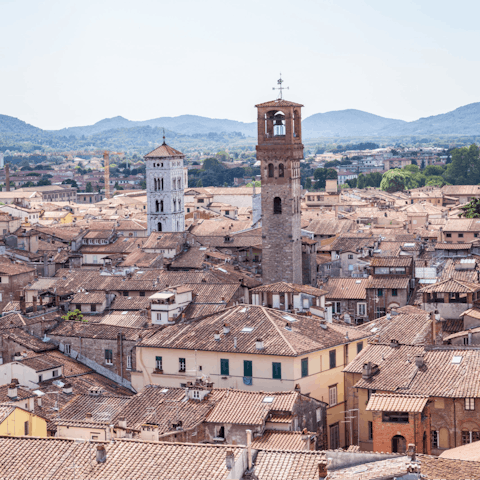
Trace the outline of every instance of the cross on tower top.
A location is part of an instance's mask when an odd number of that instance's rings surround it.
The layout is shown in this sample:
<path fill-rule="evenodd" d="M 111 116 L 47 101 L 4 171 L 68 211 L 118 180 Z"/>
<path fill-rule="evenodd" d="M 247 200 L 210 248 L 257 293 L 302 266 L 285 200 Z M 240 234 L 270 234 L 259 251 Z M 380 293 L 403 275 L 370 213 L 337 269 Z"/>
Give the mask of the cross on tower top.
<path fill-rule="evenodd" d="M 163 128 L 163 145 L 166 145 L 165 136 L 165 128 Z"/>
<path fill-rule="evenodd" d="M 284 81 L 281 77 L 281 73 L 280 72 L 280 77 L 277 81 L 277 83 L 278 87 L 273 87 L 273 90 L 279 90 L 278 100 L 279 98 L 280 100 L 284 97 L 282 96 L 284 88 L 285 89 L 289 89 L 289 87 L 283 87 L 282 85 Z"/>

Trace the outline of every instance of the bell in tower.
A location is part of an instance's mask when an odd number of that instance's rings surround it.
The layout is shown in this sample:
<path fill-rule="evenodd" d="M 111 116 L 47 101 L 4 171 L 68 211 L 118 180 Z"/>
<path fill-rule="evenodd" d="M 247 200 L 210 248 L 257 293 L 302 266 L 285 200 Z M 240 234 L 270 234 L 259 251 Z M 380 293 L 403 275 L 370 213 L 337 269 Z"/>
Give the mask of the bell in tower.
<path fill-rule="evenodd" d="M 285 100 L 280 95 L 279 99 L 256 105 L 258 113 L 258 129 L 257 158 L 261 163 L 262 187 L 261 193 L 262 211 L 262 274 L 264 284 L 283 282 L 302 284 L 302 253 L 300 207 L 301 188 L 300 181 L 300 161 L 303 157 L 303 146 L 301 136 L 301 109 L 303 105 Z M 279 82 L 280 93 L 283 88 L 281 78 Z"/>

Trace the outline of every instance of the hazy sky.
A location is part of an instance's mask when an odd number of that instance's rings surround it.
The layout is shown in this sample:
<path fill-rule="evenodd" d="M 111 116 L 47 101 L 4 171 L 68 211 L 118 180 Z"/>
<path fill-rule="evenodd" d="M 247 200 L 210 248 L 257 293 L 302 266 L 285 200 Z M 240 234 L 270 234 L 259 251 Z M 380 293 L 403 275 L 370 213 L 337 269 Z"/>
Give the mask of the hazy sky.
<path fill-rule="evenodd" d="M 92 124 L 101 119 L 120 115 L 132 120 L 190 114 L 255 122 L 255 104 L 276 97 L 272 89 L 281 72 L 290 89 L 284 96 L 305 105 L 304 117 L 314 113 L 353 108 L 389 117 L 409 120 L 449 111 L 466 104 L 479 101 L 480 55 L 479 1 L 405 0 L 243 0 L 239 1 L 217 0 L 0 0 L 0 113 L 13 116 L 45 129 Z"/>

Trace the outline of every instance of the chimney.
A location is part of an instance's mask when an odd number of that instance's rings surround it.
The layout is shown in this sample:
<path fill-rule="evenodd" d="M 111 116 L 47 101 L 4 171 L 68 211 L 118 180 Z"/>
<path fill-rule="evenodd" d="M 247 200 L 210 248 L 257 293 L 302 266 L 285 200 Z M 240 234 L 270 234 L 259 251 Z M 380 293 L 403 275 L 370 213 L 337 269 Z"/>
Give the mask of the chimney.
<path fill-rule="evenodd" d="M 225 323 L 223 326 L 223 332 L 224 334 L 228 334 L 230 331 L 230 327 L 228 323 Z"/>
<path fill-rule="evenodd" d="M 237 337 L 234 337 L 234 347 L 236 350 L 237 346 Z"/>
<path fill-rule="evenodd" d="M 408 444 L 407 451 L 406 453 L 412 463 L 415 459 L 416 448 L 415 444 Z"/>
<path fill-rule="evenodd" d="M 63 389 L 63 393 L 66 394 L 72 394 L 73 391 L 72 384 L 68 383 L 65 383 Z"/>
<path fill-rule="evenodd" d="M 33 312 L 37 312 L 37 296 L 33 296 Z"/>
<path fill-rule="evenodd" d="M 248 466 L 248 470 L 251 471 L 252 467 L 252 448 L 251 444 L 252 438 L 252 431 L 249 429 L 246 430 L 247 440 L 247 452 Z"/>
<path fill-rule="evenodd" d="M 229 450 L 227 450 L 226 455 L 226 467 L 228 471 L 231 471 L 233 468 L 235 464 L 235 460 L 234 456 L 233 451 Z"/>
<path fill-rule="evenodd" d="M 17 384 L 16 384 L 12 382 L 12 383 L 8 385 L 8 390 L 7 394 L 9 398 L 14 399 L 18 398 L 17 397 Z"/>
<path fill-rule="evenodd" d="M 386 316 L 387 318 L 387 320 L 391 320 L 391 314 L 389 311 Z"/>
<path fill-rule="evenodd" d="M 294 390 L 299 393 L 301 392 L 301 389 L 300 384 L 296 384 Z"/>
<path fill-rule="evenodd" d="M 10 192 L 10 177 L 9 166 L 7 163 L 5 166 L 5 173 L 6 181 L 5 179 L 6 185 L 6 191 L 9 192 Z"/>
<path fill-rule="evenodd" d="M 424 356 L 422 355 L 415 355 L 415 363 L 418 368 L 422 368 L 424 365 Z"/>
<path fill-rule="evenodd" d="M 26 312 L 26 307 L 25 296 L 23 295 L 21 296 L 20 297 L 20 310 L 24 315 Z"/>
<path fill-rule="evenodd" d="M 362 370 L 362 379 L 367 380 L 371 379 L 379 370 L 378 365 L 374 364 L 371 362 L 366 362 L 368 363 L 364 363 Z"/>
<path fill-rule="evenodd" d="M 125 417 L 120 417 L 118 420 L 118 427 L 123 429 L 127 429 L 127 422 Z"/>
<path fill-rule="evenodd" d="M 107 458 L 106 450 L 104 445 L 98 445 L 97 448 L 96 455 L 96 459 L 97 463 L 105 463 Z"/>
<path fill-rule="evenodd" d="M 220 341 L 220 333 L 218 330 L 214 332 L 214 337 L 215 341 Z"/>
<path fill-rule="evenodd" d="M 394 339 L 391 339 L 390 346 L 392 348 L 398 348 L 400 345 L 398 341 L 399 340 Z"/>
<path fill-rule="evenodd" d="M 320 462 L 319 460 L 318 467 L 319 479 L 324 479 L 327 477 L 328 473 L 327 464 L 327 460 L 321 460 Z"/>
<path fill-rule="evenodd" d="M 38 397 L 37 399 L 37 403 L 38 407 L 42 407 L 42 401 L 41 397 Z"/>
<path fill-rule="evenodd" d="M 259 338 L 257 338 L 256 343 L 256 349 L 259 350 L 263 350 L 264 348 L 264 344 L 263 339 Z"/>
<path fill-rule="evenodd" d="M 86 413 L 86 420 L 88 421 L 92 421 L 93 419 L 92 413 Z"/>

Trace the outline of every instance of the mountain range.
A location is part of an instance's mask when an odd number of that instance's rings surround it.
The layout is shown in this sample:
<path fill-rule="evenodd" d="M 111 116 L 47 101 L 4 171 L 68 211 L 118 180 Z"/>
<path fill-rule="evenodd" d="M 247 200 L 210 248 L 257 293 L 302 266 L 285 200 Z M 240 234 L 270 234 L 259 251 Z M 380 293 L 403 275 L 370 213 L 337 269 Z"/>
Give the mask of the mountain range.
<path fill-rule="evenodd" d="M 460 107 L 448 113 L 418 119 L 411 122 L 383 117 L 359 110 L 351 109 L 313 114 L 302 121 L 302 130 L 304 138 L 334 137 L 373 137 L 377 136 L 386 137 L 446 135 L 460 136 L 469 135 L 480 135 L 480 102 Z M 129 129 L 141 127 L 164 128 L 169 131 L 185 135 L 204 135 L 210 133 L 239 132 L 248 137 L 256 137 L 256 122 L 248 123 L 225 119 L 215 119 L 192 115 L 183 115 L 176 117 L 164 117 L 143 121 L 132 121 L 120 116 L 104 119 L 92 125 L 46 131 L 28 124 L 16 118 L 0 114 L 0 134 L 19 134 L 23 136 L 45 134 L 53 137 L 62 136 L 87 137 L 108 131 Z"/>

